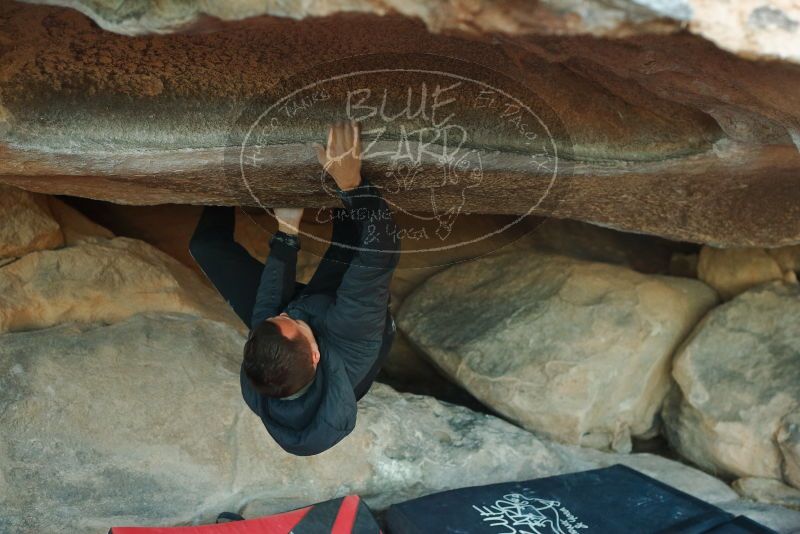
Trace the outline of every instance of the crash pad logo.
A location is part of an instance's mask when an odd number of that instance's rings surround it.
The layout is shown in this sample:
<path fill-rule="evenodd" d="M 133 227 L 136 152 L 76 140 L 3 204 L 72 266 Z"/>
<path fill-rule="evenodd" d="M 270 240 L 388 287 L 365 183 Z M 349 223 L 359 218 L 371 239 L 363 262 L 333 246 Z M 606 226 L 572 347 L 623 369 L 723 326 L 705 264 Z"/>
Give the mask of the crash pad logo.
<path fill-rule="evenodd" d="M 316 66 L 291 76 L 254 100 L 242 114 L 231 139 L 238 150 L 226 156 L 226 166 L 233 168 L 254 205 L 264 209 L 301 204 L 321 206 L 312 210 L 315 223 L 331 221 L 331 207 L 339 204 L 335 185 L 318 164 L 311 143 L 326 143 L 327 124 L 340 120 L 358 121 L 361 126 L 362 152 L 362 173 L 375 185 L 394 212 L 400 228 L 392 238 L 403 241 L 402 253 L 423 255 L 477 244 L 490 238 L 499 248 L 532 229 L 535 211 L 546 202 L 555 202 L 556 182 L 566 165 L 561 154 L 570 148 L 566 132 L 552 109 L 522 84 L 484 66 L 450 58 L 423 54 L 378 54 L 348 58 Z M 479 219 L 469 216 L 476 213 L 497 214 Z M 303 234 L 313 240 L 323 239 L 313 233 Z M 483 243 L 480 254 L 490 252 Z"/>
<path fill-rule="evenodd" d="M 588 525 L 584 524 L 572 513 L 558 501 L 541 499 L 518 493 L 513 493 L 505 495 L 489 506 L 472 506 L 488 526 L 496 528 L 495 532 L 499 534 L 577 534 L 588 531 Z"/>

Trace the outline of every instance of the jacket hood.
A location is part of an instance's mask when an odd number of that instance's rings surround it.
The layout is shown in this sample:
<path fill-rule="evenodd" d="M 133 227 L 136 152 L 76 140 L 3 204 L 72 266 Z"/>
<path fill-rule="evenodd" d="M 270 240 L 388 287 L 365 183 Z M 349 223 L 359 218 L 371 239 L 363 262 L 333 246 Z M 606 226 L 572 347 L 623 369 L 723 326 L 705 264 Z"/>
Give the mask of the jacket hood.
<path fill-rule="evenodd" d="M 240 372 L 240 380 L 244 400 L 253 411 L 259 415 L 267 431 L 284 450 L 294 455 L 307 456 L 317 454 L 332 447 L 351 432 L 355 426 L 357 412 L 355 395 L 343 363 L 337 356 L 328 354 L 324 345 L 324 340 L 319 340 L 321 356 L 314 379 L 306 393 L 296 399 L 286 400 L 264 396 L 253 389 L 242 368 Z"/>

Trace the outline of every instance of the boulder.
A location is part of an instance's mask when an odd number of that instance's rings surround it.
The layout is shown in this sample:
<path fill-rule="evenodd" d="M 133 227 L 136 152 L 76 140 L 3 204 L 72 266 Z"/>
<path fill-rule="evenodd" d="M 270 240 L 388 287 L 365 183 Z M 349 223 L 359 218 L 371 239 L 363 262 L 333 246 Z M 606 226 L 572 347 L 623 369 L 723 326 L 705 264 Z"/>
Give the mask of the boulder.
<path fill-rule="evenodd" d="M 64 236 L 64 243 L 67 245 L 74 245 L 86 240 L 90 240 L 93 238 L 103 238 L 107 239 L 115 237 L 113 232 L 94 222 L 73 207 L 61 200 L 51 196 L 47 196 L 47 204 L 53 217 L 59 225 Z"/>
<path fill-rule="evenodd" d="M 561 441 L 593 447 L 629 451 L 632 437 L 649 437 L 656 431 L 655 416 L 670 385 L 669 372 L 672 353 L 706 311 L 717 302 L 715 292 L 697 280 L 643 274 L 621 267 L 529 251 L 484 258 L 452 267 L 428 280 L 406 299 L 397 318 L 401 330 L 445 372 L 485 404 L 524 427 Z"/>
<path fill-rule="evenodd" d="M 382 383 L 387 384 L 400 391 L 423 395 L 428 395 L 440 400 L 466 406 L 477 411 L 487 412 L 486 408 L 477 400 L 438 369 L 423 352 L 414 347 L 401 331 L 397 331 L 390 353 L 377 378 Z"/>
<path fill-rule="evenodd" d="M 223 0 L 210 0 L 196 4 L 187 4 L 177 0 L 162 1 L 157 6 L 120 4 L 111 0 L 50 0 L 38 2 L 74 7 L 90 16 L 104 29 L 128 35 L 182 31 L 192 27 L 206 29 L 224 27 L 224 21 L 235 21 L 262 15 L 294 18 L 319 17 L 342 11 L 371 13 L 379 15 L 394 12 L 422 20 L 431 32 L 456 31 L 474 34 L 588 34 L 613 37 L 641 33 L 686 29 L 711 41 L 723 48 L 748 56 L 776 57 L 800 63 L 797 20 L 800 16 L 800 8 L 790 2 L 771 0 L 720 5 L 715 2 L 665 2 L 658 0 L 605 2 L 601 0 L 589 0 L 578 4 L 561 0 L 552 0 L 531 5 L 510 0 L 473 2 L 468 4 L 458 2 L 409 0 L 332 0 L 307 2 L 296 4 L 277 1 L 253 2 L 231 2 Z"/>
<path fill-rule="evenodd" d="M 41 330 L 6 334 L 0 337 L 0 463 L 0 529 L 4 532 L 106 532 L 110 525 L 164 525 L 209 522 L 222 510 L 239 511 L 249 516 L 277 512 L 350 493 L 360 493 L 374 509 L 381 510 L 393 502 L 455 487 L 546 476 L 621 462 L 712 503 L 735 503 L 736 494 L 720 481 L 693 468 L 653 455 L 617 455 L 546 442 L 500 419 L 426 397 L 399 393 L 378 383 L 360 403 L 357 427 L 344 443 L 312 458 L 290 456 L 271 441 L 261 423 L 241 400 L 238 377 L 242 334 L 224 323 L 173 313 L 144 313 L 110 325 L 67 324 Z"/>
<path fill-rule="evenodd" d="M 64 237 L 58 224 L 48 209 L 44 195 L 37 195 L 9 186 L 0 185 L 0 259 L 18 257 L 33 251 L 55 248 L 63 245 Z"/>
<path fill-rule="evenodd" d="M 795 487 L 800 488 L 800 414 L 796 411 L 784 417 L 776 437 L 778 445 L 784 460 L 783 467 L 784 478 Z"/>
<path fill-rule="evenodd" d="M 746 499 L 740 499 L 716 504 L 721 508 L 730 513 L 736 515 L 743 515 L 780 533 L 791 534 L 798 534 L 800 531 L 800 512 L 784 507 L 751 501 Z"/>
<path fill-rule="evenodd" d="M 750 248 L 732 249 L 721 249 L 708 246 L 704 246 L 701 250 L 698 263 L 698 278 L 717 290 L 723 299 L 727 300 L 750 288 L 769 281 L 782 280 L 791 283 L 797 283 L 796 270 L 800 270 L 800 247 L 783 247 L 775 249 Z"/>
<path fill-rule="evenodd" d="M 778 505 L 789 508 L 800 510 L 800 490 L 788 486 L 777 480 L 762 478 L 747 477 L 735 480 L 732 485 L 733 489 L 744 498 L 759 502 Z"/>
<path fill-rule="evenodd" d="M 800 76 L 793 64 L 740 58 L 686 32 L 608 39 L 566 35 L 564 27 L 553 26 L 557 34 L 482 39 L 460 33 L 432 34 L 418 18 L 351 12 L 296 21 L 266 16 L 223 26 L 214 32 L 125 36 L 109 33 L 76 11 L 59 7 L 0 2 L 5 47 L 0 56 L 0 181 L 33 191 L 87 197 L 129 204 L 190 204 L 335 206 L 339 200 L 325 188 L 311 143 L 324 140 L 327 123 L 348 113 L 344 81 L 290 118 L 253 158 L 252 174 L 243 181 L 240 150 L 250 118 L 245 110 L 261 94 L 270 100 L 297 76 L 328 76 L 307 66 L 320 63 L 347 73 L 385 71 L 355 82 L 379 95 L 388 87 L 386 114 L 364 119 L 370 146 L 378 131 L 387 133 L 365 163 L 392 204 L 407 212 L 434 214 L 476 213 L 518 215 L 530 213 L 580 220 L 618 229 L 722 246 L 779 246 L 799 243 L 797 175 L 800 159 L 796 144 L 800 102 L 790 98 Z M 415 103 L 422 87 L 432 87 L 440 82 L 419 71 L 433 62 L 436 70 L 518 93 L 531 102 L 552 136 L 538 131 L 538 142 L 549 138 L 550 152 L 533 149 L 505 115 L 474 105 L 463 90 L 449 108 L 481 163 L 482 181 L 465 185 L 440 164 L 422 161 L 409 180 L 387 155 L 413 147 L 450 152 L 442 136 L 428 147 L 403 138 L 403 132 L 418 128 L 399 118 L 412 88 Z M 121 16 L 146 17 L 146 10 L 117 7 L 112 12 Z M 538 164 L 541 154 L 553 155 L 558 148 L 559 167 Z M 526 114 L 528 126 L 540 123 Z M 170 11 L 159 3 L 158 14 Z"/>
<path fill-rule="evenodd" d="M 227 322 L 239 328 L 245 327 L 220 295 L 201 281 L 195 273 L 172 258 L 144 242 L 128 238 L 119 237 L 111 239 L 94 239 L 56 250 L 47 250 L 29 253 L 12 263 L 0 267 L 0 332 L 36 329 L 70 321 L 89 322 L 116 322 L 142 311 L 169 311 L 191 313 Z"/>
<path fill-rule="evenodd" d="M 800 407 L 800 332 L 797 319 L 800 315 L 800 289 L 797 285 L 775 282 L 751 289 L 711 311 L 697 327 L 676 355 L 672 373 L 676 384 L 662 412 L 666 434 L 673 447 L 683 456 L 703 468 L 724 476 L 771 478 L 799 487 L 796 470 L 798 463 L 797 424 Z"/>

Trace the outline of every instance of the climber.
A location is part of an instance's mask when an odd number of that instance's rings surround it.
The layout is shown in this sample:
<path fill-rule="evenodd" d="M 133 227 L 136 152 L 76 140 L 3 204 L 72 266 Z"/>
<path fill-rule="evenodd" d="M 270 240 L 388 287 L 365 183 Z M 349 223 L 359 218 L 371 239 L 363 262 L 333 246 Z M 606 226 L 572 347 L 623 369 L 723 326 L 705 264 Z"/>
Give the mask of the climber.
<path fill-rule="evenodd" d="M 312 455 L 325 451 L 347 436 L 355 426 L 358 400 L 366 394 L 388 354 L 395 334 L 395 323 L 389 311 L 389 283 L 399 258 L 398 232 L 393 216 L 377 188 L 362 176 L 360 128 L 356 122 L 338 122 L 329 128 L 327 147 L 314 143 L 318 161 L 337 184 L 336 191 L 344 207 L 333 209 L 333 229 L 330 245 L 307 286 L 294 281 L 303 208 L 274 208 L 279 230 L 270 238 L 270 253 L 263 266 L 233 240 L 234 208 L 205 207 L 189 246 L 192 257 L 244 322 L 251 327 L 240 371 L 240 384 L 245 403 L 260 417 L 269 434 L 285 451 L 298 455 Z"/>

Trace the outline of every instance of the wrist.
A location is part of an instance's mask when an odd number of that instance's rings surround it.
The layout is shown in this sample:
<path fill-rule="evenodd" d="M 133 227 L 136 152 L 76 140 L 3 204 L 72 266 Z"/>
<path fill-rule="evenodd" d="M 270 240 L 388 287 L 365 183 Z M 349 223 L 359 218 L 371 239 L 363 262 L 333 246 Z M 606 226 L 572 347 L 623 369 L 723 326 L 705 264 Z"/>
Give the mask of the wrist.
<path fill-rule="evenodd" d="M 300 238 L 296 235 L 288 234 L 279 229 L 272 237 L 269 242 L 271 252 L 272 250 L 285 251 L 289 249 L 300 250 Z"/>
<path fill-rule="evenodd" d="M 358 188 L 361 184 L 363 180 L 360 174 L 359 174 L 349 180 L 339 188 L 343 191 L 349 191 Z"/>
<path fill-rule="evenodd" d="M 292 226 L 285 223 L 279 222 L 278 227 L 278 231 L 293 236 L 298 236 L 299 232 L 299 224 L 296 226 Z"/>

